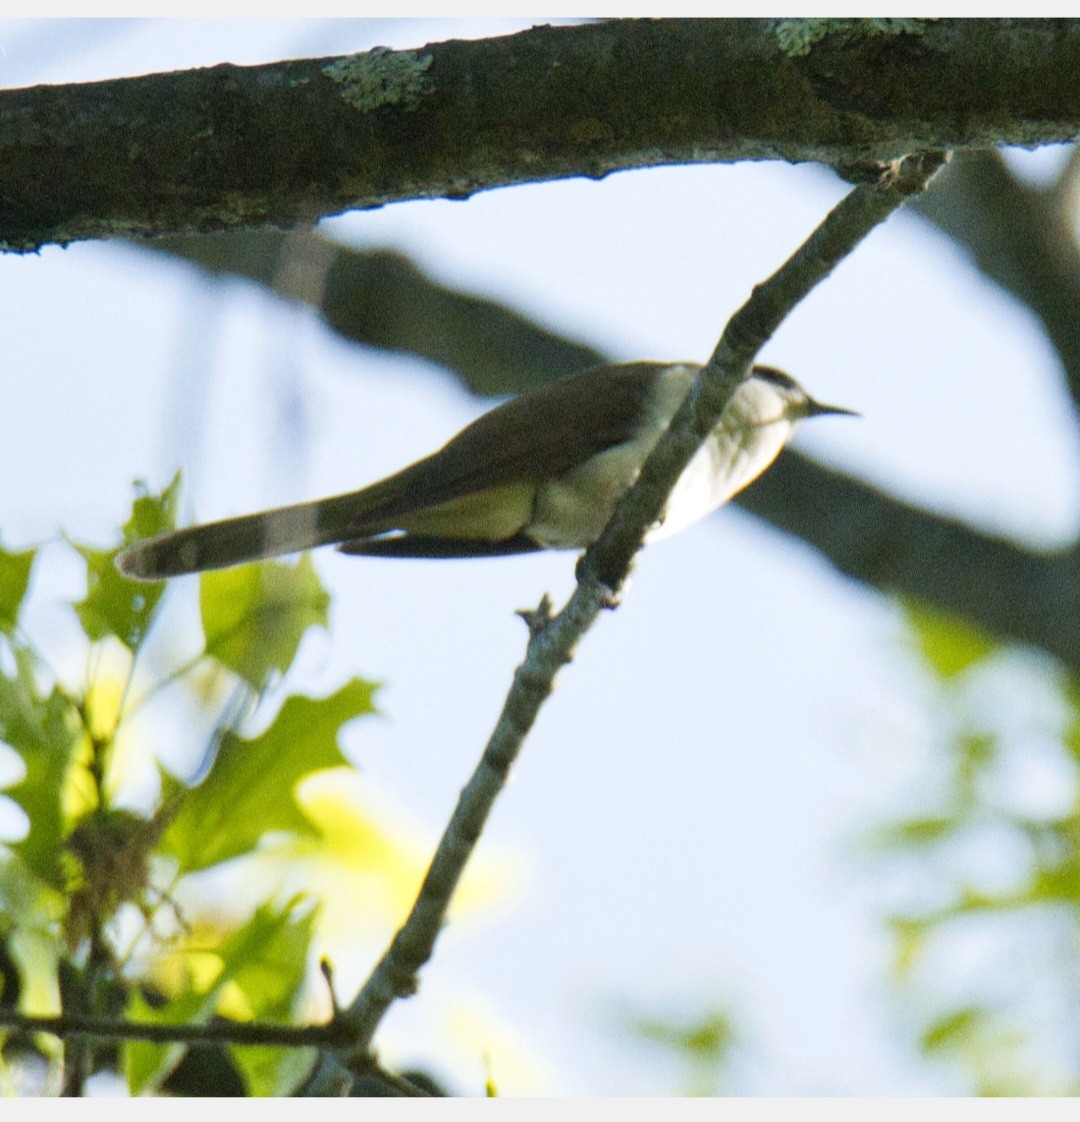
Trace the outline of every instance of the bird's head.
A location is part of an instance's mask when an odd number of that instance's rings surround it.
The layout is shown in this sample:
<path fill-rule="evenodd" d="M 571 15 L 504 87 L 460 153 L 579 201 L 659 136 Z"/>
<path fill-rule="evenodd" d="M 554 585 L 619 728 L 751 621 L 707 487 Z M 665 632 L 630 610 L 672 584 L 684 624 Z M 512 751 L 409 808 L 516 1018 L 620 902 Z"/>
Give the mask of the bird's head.
<path fill-rule="evenodd" d="M 813 399 L 795 379 L 778 369 L 764 366 L 755 366 L 746 384 L 752 392 L 757 392 L 765 401 L 778 399 L 782 409 L 782 418 L 793 423 L 805 418 L 826 415 L 840 415 L 859 416 L 858 412 L 845 408 L 821 403 Z M 766 415 L 773 411 L 765 408 Z"/>

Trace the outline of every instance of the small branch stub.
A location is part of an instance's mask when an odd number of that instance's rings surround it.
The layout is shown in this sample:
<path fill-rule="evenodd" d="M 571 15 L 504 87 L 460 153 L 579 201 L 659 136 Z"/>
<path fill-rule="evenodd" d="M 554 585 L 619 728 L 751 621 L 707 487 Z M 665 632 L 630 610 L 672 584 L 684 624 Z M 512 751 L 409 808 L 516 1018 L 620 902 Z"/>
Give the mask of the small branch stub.
<path fill-rule="evenodd" d="M 552 618 L 553 602 L 548 594 L 544 593 L 536 609 L 520 609 L 515 613 L 525 621 L 531 638 L 539 634 L 548 624 Z"/>

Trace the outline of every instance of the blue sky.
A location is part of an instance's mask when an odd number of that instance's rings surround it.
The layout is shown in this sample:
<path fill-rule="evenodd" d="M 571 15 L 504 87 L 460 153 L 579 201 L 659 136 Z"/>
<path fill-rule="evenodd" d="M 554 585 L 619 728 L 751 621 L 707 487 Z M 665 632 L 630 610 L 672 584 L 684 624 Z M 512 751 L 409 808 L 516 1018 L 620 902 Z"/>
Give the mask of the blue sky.
<path fill-rule="evenodd" d="M 612 1027 L 625 1007 L 692 1018 L 713 1003 L 728 1004 L 745 1031 L 736 1088 L 746 1093 L 934 1093 L 957 1085 L 916 1063 L 888 995 L 880 884 L 854 850 L 860 830 L 913 800 L 936 740 L 932 706 L 892 602 L 831 572 L 808 548 L 731 509 L 642 555 L 622 608 L 599 621 L 544 711 L 482 844 L 527 871 L 511 903 L 447 931 L 418 999 L 390 1016 L 382 1040 L 387 1055 L 451 1064 L 429 1012 L 469 994 L 536 1063 L 538 1087 L 581 1093 L 654 1093 L 678 1090 L 678 1073 Z M 0 261 L 5 344 L 0 362 L 0 528 L 8 546 L 72 535 L 103 542 L 124 514 L 136 476 L 160 486 L 183 465 L 188 517 L 210 518 L 351 489 L 433 449 L 483 408 L 434 367 L 345 345 L 311 318 L 243 285 L 208 287 L 192 272 L 124 246 L 88 243 Z M 822 420 L 799 433 L 798 446 L 907 497 L 1025 541 L 1049 546 L 1075 535 L 1080 509 L 1077 442 L 1052 353 L 1033 320 L 977 275 L 958 251 L 904 213 L 881 229 L 789 318 L 762 357 L 796 376 L 817 398 L 860 410 L 862 421 Z M 821 168 L 746 164 L 654 170 L 483 193 L 465 202 L 414 202 L 327 220 L 321 228 L 345 242 L 402 248 L 439 278 L 500 299 L 619 358 L 705 359 L 731 310 L 802 241 L 843 191 Z M 453 563 L 368 561 L 326 554 L 317 566 L 334 593 L 334 631 L 305 645 L 296 688 L 323 691 L 355 672 L 383 681 L 381 720 L 357 723 L 347 738 L 352 758 L 418 828 L 435 837 L 481 749 L 525 644 L 517 609 L 572 588 L 571 554 Z M 86 80 L 229 61 L 243 63 L 510 32 L 524 21 L 0 21 L 0 86 Z M 57 555 L 35 587 L 42 626 L 56 627 L 56 599 L 77 589 L 75 570 Z M 1027 175 L 1043 176 L 1061 157 L 1055 151 L 1016 156 Z M 360 980 L 361 959 L 340 974 Z"/>

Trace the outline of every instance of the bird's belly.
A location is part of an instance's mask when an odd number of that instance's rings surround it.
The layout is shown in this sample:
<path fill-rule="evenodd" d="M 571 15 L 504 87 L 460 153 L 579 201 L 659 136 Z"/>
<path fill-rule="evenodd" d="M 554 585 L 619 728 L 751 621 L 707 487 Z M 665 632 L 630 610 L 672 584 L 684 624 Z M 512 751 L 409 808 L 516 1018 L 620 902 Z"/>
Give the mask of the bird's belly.
<path fill-rule="evenodd" d="M 538 487 L 533 513 L 528 529 L 529 536 L 546 548 L 585 548 L 597 538 L 610 518 L 616 500 L 634 482 L 655 435 L 649 434 L 652 439 L 642 448 L 643 441 L 631 441 L 606 450 L 567 474 Z"/>
<path fill-rule="evenodd" d="M 734 449 L 720 446 L 715 437 L 710 437 L 700 448 L 680 477 L 667 501 L 662 518 L 647 532 L 646 541 L 651 542 L 673 535 L 697 521 L 721 505 L 730 496 L 725 485 L 728 463 Z"/>
<path fill-rule="evenodd" d="M 662 519 L 646 534 L 646 541 L 650 542 L 672 535 L 704 517 L 722 505 L 756 478 L 773 462 L 789 436 L 792 426 L 788 421 L 782 420 L 756 426 L 735 434 L 721 426 L 707 439 L 689 463 L 669 497 Z"/>
<path fill-rule="evenodd" d="M 420 535 L 476 540 L 499 541 L 514 537 L 528 524 L 533 506 L 535 485 L 529 482 L 506 485 L 467 495 L 412 513 L 399 519 L 394 528 Z"/>
<path fill-rule="evenodd" d="M 664 508 L 663 518 L 644 536 L 649 543 L 675 534 L 710 514 L 758 477 L 776 458 L 792 430 L 791 422 L 775 421 L 734 433 L 720 426 L 700 448 L 682 474 Z"/>

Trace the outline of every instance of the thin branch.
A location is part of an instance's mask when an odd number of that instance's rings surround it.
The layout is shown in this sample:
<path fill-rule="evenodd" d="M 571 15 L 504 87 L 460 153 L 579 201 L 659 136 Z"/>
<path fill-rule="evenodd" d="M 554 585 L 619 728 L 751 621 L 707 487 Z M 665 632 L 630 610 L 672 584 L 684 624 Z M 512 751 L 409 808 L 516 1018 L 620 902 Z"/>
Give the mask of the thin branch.
<path fill-rule="evenodd" d="M 342 1020 L 353 1032 L 351 1047 L 338 1057 L 348 1064 L 367 1055 L 377 1026 L 394 1000 L 416 992 L 419 970 L 431 957 L 452 896 L 495 801 L 553 683 L 556 673 L 571 659 L 578 642 L 604 608 L 613 604 L 648 527 L 655 522 L 679 475 L 718 420 L 728 400 L 748 373 L 754 357 L 792 308 L 910 194 L 921 191 L 945 157 L 933 154 L 906 160 L 875 185 L 856 188 L 831 213 L 807 241 L 772 278 L 756 287 L 747 303 L 730 319 L 713 355 L 642 470 L 636 484 L 621 498 L 607 527 L 578 563 L 578 585 L 563 610 L 553 617 L 547 596 L 528 618 L 530 637 L 525 658 L 515 673 L 504 707 L 473 775 L 463 791 L 441 839 L 412 910 Z"/>
<path fill-rule="evenodd" d="M 296 226 L 330 213 L 410 198 L 463 197 L 487 188 L 658 165 L 776 158 L 853 167 L 919 149 L 1061 142 L 1080 132 L 1080 20 L 630 20 L 531 30 L 512 36 L 251 67 L 225 66 L 97 83 L 0 91 L 0 249 L 24 251 L 85 238 L 192 232 L 257 225 Z"/>
<path fill-rule="evenodd" d="M 154 1024 L 109 1017 L 75 1014 L 55 1016 L 36 1016 L 23 1014 L 10 1009 L 0 1008 L 0 1027 L 22 1033 L 47 1033 L 66 1041 L 137 1040 L 160 1044 L 175 1043 L 206 1046 L 214 1043 L 239 1046 L 265 1046 L 289 1048 L 323 1048 L 340 1045 L 348 1039 L 347 1029 L 337 1020 L 325 1025 L 291 1026 L 250 1022 L 235 1022 L 219 1018 L 203 1024 Z M 359 1059 L 355 1066 L 356 1073 L 371 1075 L 400 1097 L 429 1097 L 430 1093 L 407 1078 L 385 1069 L 369 1053 Z"/>
<path fill-rule="evenodd" d="M 601 537 L 584 555 L 583 564 L 606 586 L 616 590 L 650 526 L 655 522 L 679 476 L 713 428 L 739 383 L 746 377 L 754 358 L 796 304 L 834 269 L 874 227 L 884 220 L 907 196 L 923 191 L 930 178 L 949 158 L 942 153 L 930 153 L 898 162 L 893 171 L 872 186 L 853 191 L 841 201 L 801 248 L 771 277 L 754 288 L 751 298 L 731 317 L 714 352 L 662 438 L 652 452 L 640 478 L 617 505 L 612 518 Z"/>
<path fill-rule="evenodd" d="M 299 1048 L 339 1045 L 348 1038 L 342 1026 L 335 1024 L 298 1026 L 217 1020 L 199 1024 L 174 1024 L 139 1022 L 110 1017 L 71 1013 L 54 1016 L 31 1016 L 0 1007 L 0 1027 L 26 1033 L 44 1032 L 65 1040 L 139 1040 L 154 1043 L 206 1044 L 216 1042 L 226 1044 Z"/>

